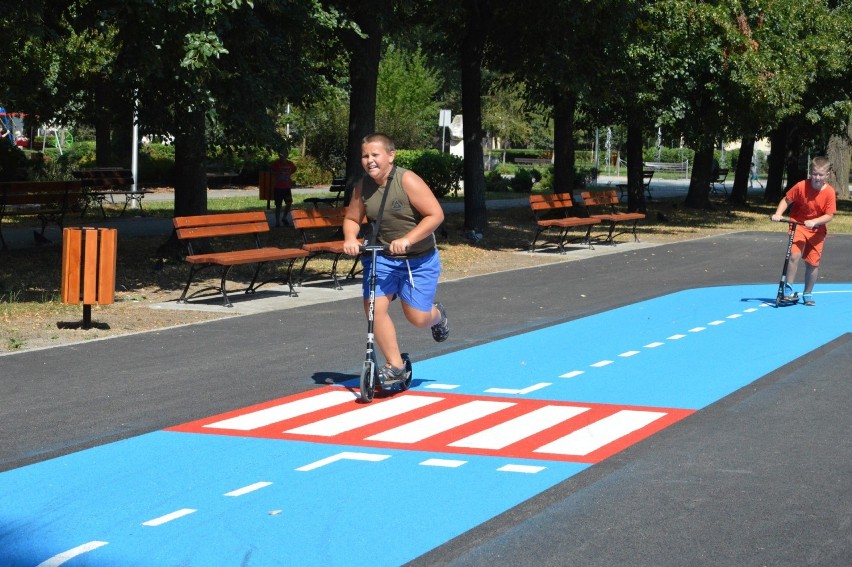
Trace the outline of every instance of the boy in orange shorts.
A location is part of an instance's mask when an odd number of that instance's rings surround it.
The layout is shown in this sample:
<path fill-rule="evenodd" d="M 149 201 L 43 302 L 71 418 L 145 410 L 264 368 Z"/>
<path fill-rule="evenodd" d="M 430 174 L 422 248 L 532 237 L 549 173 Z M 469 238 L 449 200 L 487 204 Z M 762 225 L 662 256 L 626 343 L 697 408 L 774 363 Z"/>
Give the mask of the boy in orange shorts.
<path fill-rule="evenodd" d="M 771 216 L 771 220 L 778 222 L 783 221 L 783 213 L 791 206 L 790 221 L 796 223 L 793 247 L 786 275 L 789 291 L 785 289 L 785 301 L 796 301 L 790 285 L 795 281 L 799 260 L 804 258 L 806 266 L 803 299 L 804 305 L 811 306 L 816 305 L 812 295 L 812 291 L 817 279 L 824 242 L 827 234 L 827 226 L 836 212 L 836 191 L 826 182 L 832 164 L 824 157 L 814 157 L 811 163 L 811 171 L 809 179 L 801 181 L 791 187 L 778 205 L 775 213 Z"/>

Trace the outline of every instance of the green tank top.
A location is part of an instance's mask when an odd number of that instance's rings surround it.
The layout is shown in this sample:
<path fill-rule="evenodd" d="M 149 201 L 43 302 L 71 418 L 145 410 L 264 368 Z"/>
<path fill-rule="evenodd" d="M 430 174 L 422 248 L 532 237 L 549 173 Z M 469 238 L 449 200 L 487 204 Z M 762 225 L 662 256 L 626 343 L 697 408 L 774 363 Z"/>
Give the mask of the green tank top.
<path fill-rule="evenodd" d="M 403 237 L 421 221 L 422 215 L 412 207 L 402 185 L 402 178 L 407 169 L 396 167 L 391 181 L 378 236 L 378 242 L 382 244 L 388 244 L 392 241 Z M 362 182 L 362 198 L 368 220 L 374 223 L 378 215 L 384 193 L 386 189 L 384 186 L 379 187 L 371 177 L 365 176 Z M 398 257 L 409 258 L 421 256 L 433 250 L 437 244 L 433 233 L 422 240 L 412 244 L 407 254 Z"/>

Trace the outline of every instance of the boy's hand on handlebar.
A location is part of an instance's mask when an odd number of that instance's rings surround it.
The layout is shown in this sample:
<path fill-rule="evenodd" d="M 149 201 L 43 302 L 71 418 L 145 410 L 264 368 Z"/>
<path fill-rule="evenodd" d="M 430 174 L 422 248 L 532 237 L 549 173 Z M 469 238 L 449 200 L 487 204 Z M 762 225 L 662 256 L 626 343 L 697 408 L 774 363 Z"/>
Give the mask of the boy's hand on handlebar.
<path fill-rule="evenodd" d="M 344 253 L 350 256 L 357 256 L 360 252 L 360 248 L 362 245 L 362 241 L 355 239 L 345 240 L 343 246 Z"/>
<path fill-rule="evenodd" d="M 410 240 L 406 238 L 403 238 L 392 241 L 389 246 L 389 252 L 394 255 L 401 255 L 407 253 L 411 245 Z"/>
<path fill-rule="evenodd" d="M 775 222 L 781 222 L 785 221 L 783 215 L 775 214 L 774 214 L 770 216 L 770 220 L 774 221 Z"/>

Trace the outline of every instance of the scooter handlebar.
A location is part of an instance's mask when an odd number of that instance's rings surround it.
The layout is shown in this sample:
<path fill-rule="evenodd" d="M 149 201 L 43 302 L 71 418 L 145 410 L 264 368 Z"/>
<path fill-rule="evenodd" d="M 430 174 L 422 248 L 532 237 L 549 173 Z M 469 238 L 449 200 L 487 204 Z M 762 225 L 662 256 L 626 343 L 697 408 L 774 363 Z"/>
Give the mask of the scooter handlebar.
<path fill-rule="evenodd" d="M 775 221 L 770 215 L 770 221 L 775 222 L 783 223 L 784 222 L 788 223 L 794 226 L 795 226 L 801 223 L 799 223 L 795 221 L 793 221 L 786 217 L 783 217 L 777 221 Z"/>
<path fill-rule="evenodd" d="M 389 246 L 381 244 L 363 244 L 359 246 L 359 250 L 363 253 L 369 253 L 373 251 L 381 252 L 385 252 L 389 251 Z"/>

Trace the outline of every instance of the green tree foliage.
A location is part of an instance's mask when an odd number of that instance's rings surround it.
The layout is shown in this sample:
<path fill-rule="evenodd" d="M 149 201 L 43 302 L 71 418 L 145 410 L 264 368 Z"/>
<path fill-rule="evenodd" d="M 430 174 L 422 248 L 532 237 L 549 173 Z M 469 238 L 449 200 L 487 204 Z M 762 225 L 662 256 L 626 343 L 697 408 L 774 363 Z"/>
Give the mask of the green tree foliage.
<path fill-rule="evenodd" d="M 439 107 L 436 97 L 442 85 L 437 71 L 429 67 L 421 49 L 411 52 L 389 44 L 380 63 L 377 87 L 376 130 L 386 133 L 395 141 L 397 147 L 409 149 L 418 149 L 432 146 L 437 126 Z"/>

